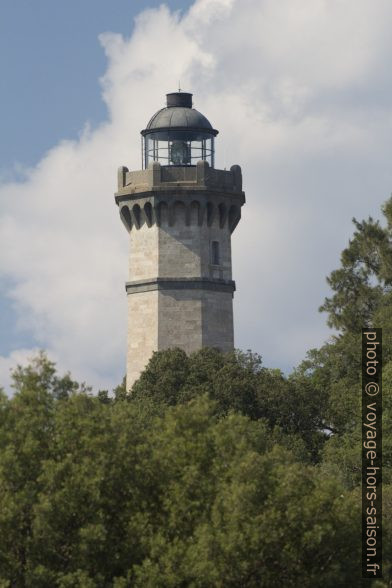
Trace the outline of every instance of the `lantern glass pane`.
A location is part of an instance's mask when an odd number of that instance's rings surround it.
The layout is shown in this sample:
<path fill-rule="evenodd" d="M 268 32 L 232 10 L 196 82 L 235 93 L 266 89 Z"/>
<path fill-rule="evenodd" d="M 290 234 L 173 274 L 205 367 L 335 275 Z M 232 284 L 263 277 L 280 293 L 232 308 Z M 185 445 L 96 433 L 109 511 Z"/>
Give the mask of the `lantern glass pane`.
<path fill-rule="evenodd" d="M 193 131 L 159 131 L 159 132 L 147 134 L 144 138 L 144 166 L 146 169 L 151 161 L 157 161 L 163 166 L 191 166 L 196 165 L 197 161 L 203 160 L 208 162 L 211 167 L 213 167 L 214 161 L 214 137 L 210 134 Z"/>

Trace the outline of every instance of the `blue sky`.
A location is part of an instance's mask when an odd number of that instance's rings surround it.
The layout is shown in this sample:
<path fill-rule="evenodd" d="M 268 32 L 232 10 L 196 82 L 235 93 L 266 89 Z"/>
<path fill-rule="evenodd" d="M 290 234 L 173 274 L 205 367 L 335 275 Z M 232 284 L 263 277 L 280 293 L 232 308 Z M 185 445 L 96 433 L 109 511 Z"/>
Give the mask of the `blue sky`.
<path fill-rule="evenodd" d="M 140 169 L 140 132 L 154 112 L 164 105 L 164 95 L 178 86 L 193 93 L 195 105 L 219 131 L 216 145 L 217 167 L 242 166 L 247 203 L 233 238 L 233 269 L 237 287 L 234 302 L 236 347 L 261 352 L 265 365 L 290 371 L 305 355 L 307 350 L 320 345 L 331 334 L 317 309 L 329 293 L 325 277 L 339 265 L 339 256 L 353 231 L 351 218 L 380 217 L 380 208 L 392 191 L 392 108 L 392 48 L 390 0 L 313 0 L 207 0 L 155 2 L 84 0 L 3 0 L 0 25 L 1 95 L 0 156 L 0 384 L 9 385 L 9 368 L 31 356 L 36 348 L 45 348 L 62 371 L 67 370 L 96 387 L 115 387 L 125 372 L 126 322 L 127 237 L 113 200 L 118 165 Z"/>
<path fill-rule="evenodd" d="M 0 57 L 2 113 L 1 118 L 0 169 L 3 174 L 11 174 L 16 162 L 24 167 L 36 164 L 44 152 L 61 139 L 77 137 L 86 120 L 95 125 L 107 117 L 106 108 L 100 96 L 99 79 L 106 70 L 106 59 L 98 40 L 98 35 L 103 32 L 112 31 L 130 35 L 134 16 L 147 7 L 158 7 L 161 1 L 99 0 L 2 0 L 0 24 Z M 173 10 L 185 10 L 192 2 L 184 0 L 170 0 L 165 3 Z"/>

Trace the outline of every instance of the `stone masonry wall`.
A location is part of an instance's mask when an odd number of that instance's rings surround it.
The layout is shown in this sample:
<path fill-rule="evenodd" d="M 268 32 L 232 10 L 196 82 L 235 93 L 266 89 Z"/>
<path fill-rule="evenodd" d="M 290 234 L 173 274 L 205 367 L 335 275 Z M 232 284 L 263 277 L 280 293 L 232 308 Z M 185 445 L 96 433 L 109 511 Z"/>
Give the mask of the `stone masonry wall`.
<path fill-rule="evenodd" d="M 172 290 L 170 291 L 159 291 L 158 296 L 158 350 L 165 349 L 172 347 L 179 347 L 188 353 L 192 352 L 202 347 L 202 334 L 203 330 L 202 315 L 202 290 Z"/>
<path fill-rule="evenodd" d="M 159 248 L 158 244 L 159 238 L 159 229 L 156 225 L 149 227 L 144 222 L 140 228 L 141 229 L 130 231 L 129 242 L 129 280 L 141 280 L 156 277 L 159 273 Z"/>
<path fill-rule="evenodd" d="M 202 316 L 202 347 L 216 347 L 225 352 L 234 350 L 233 306 L 232 294 L 228 292 L 218 292 L 208 291 L 203 293 Z"/>
<path fill-rule="evenodd" d="M 128 341 L 127 360 L 127 388 L 129 389 L 145 367 L 154 351 L 158 349 L 158 291 L 150 291 L 152 292 L 135 293 L 128 296 L 128 330 L 127 337 Z"/>
<path fill-rule="evenodd" d="M 227 226 L 220 228 L 218 218 L 214 219 L 211 227 L 204 223 L 200 226 L 195 223 L 191 223 L 187 227 L 183 214 L 176 214 L 173 226 L 169 226 L 168 222 L 163 220 L 159 229 L 158 245 L 159 255 L 159 277 L 214 277 L 222 279 L 231 280 L 232 275 L 231 268 L 231 235 Z M 219 267 L 212 267 L 211 256 L 212 240 L 219 242 L 220 258 Z"/>

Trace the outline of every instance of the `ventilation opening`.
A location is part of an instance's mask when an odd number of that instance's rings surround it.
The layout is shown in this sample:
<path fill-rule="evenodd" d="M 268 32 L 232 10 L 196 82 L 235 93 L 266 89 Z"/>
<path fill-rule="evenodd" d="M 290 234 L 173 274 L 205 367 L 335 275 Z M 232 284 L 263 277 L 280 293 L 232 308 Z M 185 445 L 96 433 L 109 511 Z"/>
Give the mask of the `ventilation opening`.
<path fill-rule="evenodd" d="M 211 248 L 211 263 L 214 265 L 220 265 L 220 259 L 219 242 L 217 241 L 212 241 Z"/>

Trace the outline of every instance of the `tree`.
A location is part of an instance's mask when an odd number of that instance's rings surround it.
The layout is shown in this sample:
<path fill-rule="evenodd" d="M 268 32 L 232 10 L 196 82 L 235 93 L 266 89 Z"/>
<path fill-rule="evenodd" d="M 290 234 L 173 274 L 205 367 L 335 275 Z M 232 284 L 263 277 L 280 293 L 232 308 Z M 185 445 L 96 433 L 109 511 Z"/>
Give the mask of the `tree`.
<path fill-rule="evenodd" d="M 238 351 L 223 354 L 216 349 L 205 348 L 188 356 L 180 348 L 154 353 L 150 361 L 139 379 L 134 385 L 130 395 L 133 402 L 142 399 L 148 399 L 153 403 L 160 406 L 162 411 L 166 407 L 188 402 L 204 394 L 215 402 L 216 414 L 223 417 L 233 410 L 254 420 L 266 419 L 271 429 L 278 428 L 284 433 L 291 436 L 290 443 L 296 443 L 300 437 L 305 442 L 311 458 L 317 460 L 318 451 L 326 437 L 323 431 L 325 420 L 322 415 L 325 402 L 323 395 L 312 388 L 306 378 L 298 375 L 287 380 L 279 370 L 270 370 L 262 366 L 261 357 L 249 351 L 245 353 Z"/>
<path fill-rule="evenodd" d="M 283 582 L 288 586 L 297 586 L 299 581 L 305 586 L 344 586 L 357 568 L 358 539 L 357 497 L 345 489 L 336 475 L 326 477 L 321 470 L 301 461 L 301 449 L 295 445 L 293 435 L 272 427 L 268 421 L 243 415 L 201 393 L 188 401 L 163 407 L 146 398 L 120 398 L 106 402 L 74 384 L 68 394 L 57 395 L 59 381 L 52 364 L 41 356 L 38 362 L 15 373 L 18 388 L 12 398 L 1 397 L 0 522 L 5 532 L 0 535 L 0 581 L 5 586 L 73 587 L 176 586 L 272 586 Z M 260 374 L 258 366 L 244 375 L 245 383 Z M 206 353 L 212 363 L 220 361 L 223 370 L 226 358 Z M 240 376 L 239 363 L 230 367 Z"/>
<path fill-rule="evenodd" d="M 40 478 L 45 462 L 51 452 L 51 441 L 54 429 L 54 407 L 56 400 L 67 398 L 70 393 L 83 388 L 71 380 L 68 374 L 61 378 L 57 377 L 54 364 L 41 353 L 25 368 L 18 367 L 13 374 L 14 397 L 9 401 L 4 394 L 0 397 L 1 408 L 0 453 L 1 498 L 3 508 L 0 509 L 0 523 L 3 539 L 0 548 L 0 569 L 5 570 L 12 585 L 24 586 L 33 546 L 32 536 L 33 512 L 40 490 Z"/>
<path fill-rule="evenodd" d="M 371 217 L 366 221 L 359 222 L 353 219 L 356 230 L 346 249 L 342 253 L 341 258 L 342 266 L 337 270 L 333 271 L 327 280 L 335 295 L 326 299 L 320 310 L 329 313 L 328 324 L 344 332 L 360 332 L 363 327 L 374 326 L 374 320 L 375 312 L 380 308 L 384 295 L 391 291 L 392 283 L 392 196 L 385 204 L 382 209 L 387 222 L 386 226 L 382 227 L 378 221 L 374 221 Z"/>

